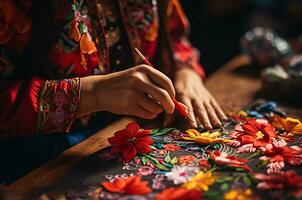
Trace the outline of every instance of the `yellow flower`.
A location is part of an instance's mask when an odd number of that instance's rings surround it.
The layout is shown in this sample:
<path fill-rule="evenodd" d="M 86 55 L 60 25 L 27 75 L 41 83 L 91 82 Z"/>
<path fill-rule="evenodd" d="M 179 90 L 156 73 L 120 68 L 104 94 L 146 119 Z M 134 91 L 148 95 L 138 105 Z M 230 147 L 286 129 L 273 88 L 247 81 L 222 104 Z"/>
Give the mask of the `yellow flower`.
<path fill-rule="evenodd" d="M 302 135 L 302 124 L 300 120 L 293 118 L 289 117 L 285 118 L 283 118 L 277 115 L 276 115 L 272 117 L 272 125 L 278 129 L 281 129 L 287 132 L 287 133 L 298 134 Z"/>
<path fill-rule="evenodd" d="M 216 179 L 212 174 L 211 172 L 207 172 L 205 173 L 201 171 L 202 172 L 199 172 L 188 182 L 182 185 L 185 188 L 191 190 L 189 189 L 193 189 L 207 191 L 209 190 L 209 186 L 213 184 L 215 184 L 214 183 Z"/>
<path fill-rule="evenodd" d="M 232 189 L 228 191 L 224 194 L 224 200 L 245 200 L 254 199 L 254 196 L 252 190 L 248 188 L 249 189 L 241 190 Z"/>
<path fill-rule="evenodd" d="M 194 129 L 189 129 L 185 132 L 187 133 L 189 137 L 182 137 L 182 139 L 187 140 L 195 141 L 196 143 L 201 144 L 208 144 L 221 142 L 226 143 L 231 142 L 231 140 L 220 138 L 221 134 L 220 132 L 212 132 L 214 133 L 207 132 L 201 133 L 198 131 Z"/>

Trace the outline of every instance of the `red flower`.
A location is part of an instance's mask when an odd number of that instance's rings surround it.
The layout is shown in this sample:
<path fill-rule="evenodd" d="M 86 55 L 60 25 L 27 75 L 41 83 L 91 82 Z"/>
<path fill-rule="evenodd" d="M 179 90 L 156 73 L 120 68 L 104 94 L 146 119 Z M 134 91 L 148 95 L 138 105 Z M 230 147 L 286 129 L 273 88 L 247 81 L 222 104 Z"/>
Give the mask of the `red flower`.
<path fill-rule="evenodd" d="M 245 164 L 249 161 L 246 159 L 236 157 L 238 156 L 233 156 L 229 155 L 225 152 L 222 152 L 218 150 L 216 150 L 210 153 L 211 159 L 213 159 L 218 165 L 234 167 L 237 168 L 241 168 L 247 171 L 251 171 L 251 169 Z"/>
<path fill-rule="evenodd" d="M 146 181 L 142 181 L 140 176 L 131 176 L 129 177 L 124 179 L 122 178 L 117 178 L 112 182 L 104 182 L 101 184 L 104 188 L 110 192 L 114 193 L 118 193 L 135 195 L 146 194 L 151 192 L 151 189 L 147 186 L 148 182 Z"/>
<path fill-rule="evenodd" d="M 202 168 L 209 169 L 212 167 L 210 163 L 209 164 L 208 160 L 202 159 L 200 161 L 199 159 L 199 163 L 198 161 L 200 167 Z"/>
<path fill-rule="evenodd" d="M 155 200 L 198 200 L 202 199 L 202 192 L 195 190 L 194 189 L 190 190 L 183 188 L 170 188 L 163 190 L 163 191 L 156 195 Z"/>
<path fill-rule="evenodd" d="M 108 142 L 113 146 L 111 150 L 114 153 L 122 153 L 125 161 L 129 161 L 133 159 L 137 154 L 137 153 L 146 154 L 151 152 L 152 151 L 149 145 L 150 145 L 154 143 L 153 139 L 149 136 L 148 136 L 151 132 L 151 130 L 140 130 L 140 128 L 138 124 L 134 122 L 132 122 L 127 125 L 125 129 L 116 132 L 114 136 L 108 139 Z"/>
<path fill-rule="evenodd" d="M 169 151 L 176 151 L 180 149 L 181 147 L 179 145 L 171 144 L 164 144 L 164 146 L 163 144 L 164 150 Z"/>
<path fill-rule="evenodd" d="M 259 148 L 261 149 L 266 147 L 267 145 L 272 143 L 273 139 L 277 137 L 277 135 L 273 126 L 271 125 L 265 120 L 246 119 L 246 120 L 245 124 L 235 126 L 235 132 L 231 134 L 232 136 L 236 138 L 236 140 L 233 144 L 237 145 L 235 146 L 240 146 L 248 144 L 253 144 L 251 145 L 255 148 Z"/>
<path fill-rule="evenodd" d="M 264 174 L 255 174 L 254 177 L 262 182 L 258 183 L 257 188 L 264 190 L 278 189 L 284 189 L 284 191 L 288 192 L 294 196 L 297 197 L 302 197 L 302 176 L 297 175 L 295 171 L 291 170 L 290 171 L 282 172 L 275 174 L 270 175 Z"/>
<path fill-rule="evenodd" d="M 286 142 L 284 140 L 276 141 L 276 139 L 273 143 L 273 147 L 264 152 L 264 156 L 259 159 L 263 160 L 267 160 L 269 163 L 267 172 L 269 173 L 273 173 L 280 172 L 284 167 L 285 163 L 292 165 L 302 165 L 302 150 L 300 147 L 296 146 L 286 146 Z"/>

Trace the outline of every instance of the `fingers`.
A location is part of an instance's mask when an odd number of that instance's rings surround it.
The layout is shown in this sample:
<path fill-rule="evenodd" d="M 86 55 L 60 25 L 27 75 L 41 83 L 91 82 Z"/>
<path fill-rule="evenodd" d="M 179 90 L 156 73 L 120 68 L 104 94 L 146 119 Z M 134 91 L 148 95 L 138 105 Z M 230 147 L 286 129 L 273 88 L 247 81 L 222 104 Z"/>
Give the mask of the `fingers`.
<path fill-rule="evenodd" d="M 215 110 L 216 112 L 216 113 L 220 119 L 220 120 L 224 121 L 222 120 L 227 120 L 227 117 L 226 116 L 218 104 L 215 99 L 212 99 L 211 104 Z"/>
<path fill-rule="evenodd" d="M 154 100 L 158 101 L 162 106 L 162 107 L 166 113 L 171 114 L 174 112 L 174 106 L 175 108 L 173 101 L 167 91 L 155 85 L 150 82 L 148 83 L 146 83 L 143 87 L 144 92 L 147 94 L 151 95 Z"/>
<path fill-rule="evenodd" d="M 153 114 L 157 115 L 163 111 L 162 107 L 156 102 L 146 95 L 142 94 L 138 94 L 136 99 L 139 105 L 146 110 Z"/>
<path fill-rule="evenodd" d="M 204 128 L 208 129 L 212 129 L 213 128 L 209 119 L 207 110 L 206 109 L 203 103 L 197 102 L 195 102 L 194 105 L 194 111 L 196 114 L 196 118 L 198 118 L 198 120 L 204 127 Z"/>
<path fill-rule="evenodd" d="M 190 124 L 190 126 L 197 128 L 197 124 L 193 109 L 193 107 L 190 99 L 185 97 L 180 97 L 181 102 L 187 107 L 187 109 L 190 119 L 191 119 L 193 120 L 189 122 Z"/>
<path fill-rule="evenodd" d="M 152 82 L 168 92 L 172 99 L 175 98 L 175 90 L 172 82 L 166 75 L 159 71 L 153 68 L 150 68 L 148 65 L 145 69 L 144 66 L 142 69 L 146 72 L 151 81 Z"/>
<path fill-rule="evenodd" d="M 212 125 L 215 127 L 221 127 L 222 124 L 221 123 L 218 117 L 217 116 L 215 111 L 213 107 L 210 103 L 206 102 L 205 103 L 204 105 L 207 111 L 207 113 Z"/>

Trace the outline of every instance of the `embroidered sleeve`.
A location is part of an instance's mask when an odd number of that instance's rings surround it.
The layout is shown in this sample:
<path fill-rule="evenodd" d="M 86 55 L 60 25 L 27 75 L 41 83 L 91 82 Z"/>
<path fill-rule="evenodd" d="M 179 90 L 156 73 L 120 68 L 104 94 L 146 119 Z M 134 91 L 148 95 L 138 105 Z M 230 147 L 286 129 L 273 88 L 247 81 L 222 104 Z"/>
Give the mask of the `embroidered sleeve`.
<path fill-rule="evenodd" d="M 38 114 L 37 132 L 40 133 L 65 132 L 69 132 L 71 126 L 76 118 L 76 115 L 78 108 L 80 100 L 80 81 L 79 77 L 74 79 L 54 80 L 47 80 L 44 84 L 41 91 L 39 99 Z"/>
<path fill-rule="evenodd" d="M 30 80 L 23 79 L 18 80 L 12 79 L 0 79 L 0 137 L 7 137 L 31 135 L 33 134 L 40 133 L 68 132 L 72 124 L 75 119 L 80 99 L 80 78 L 60 80 L 44 80 L 37 78 L 33 78 Z"/>
<path fill-rule="evenodd" d="M 200 55 L 198 50 L 192 47 L 188 39 L 189 31 L 189 23 L 182 9 L 178 0 L 169 0 L 167 12 L 167 24 L 168 30 L 172 45 L 172 49 L 174 54 L 174 57 L 176 61 L 177 67 L 190 67 L 196 71 L 200 76 L 204 78 L 205 74 L 203 68 L 199 62 Z"/>

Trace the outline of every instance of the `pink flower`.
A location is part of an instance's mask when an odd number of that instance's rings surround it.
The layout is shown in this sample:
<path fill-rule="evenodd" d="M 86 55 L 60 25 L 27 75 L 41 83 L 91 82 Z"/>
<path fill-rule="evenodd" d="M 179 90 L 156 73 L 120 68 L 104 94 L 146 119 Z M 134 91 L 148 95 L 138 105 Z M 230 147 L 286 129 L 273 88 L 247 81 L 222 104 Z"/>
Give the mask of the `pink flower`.
<path fill-rule="evenodd" d="M 267 151 L 264 152 L 264 156 L 263 156 L 259 159 L 264 160 L 265 160 L 269 162 L 267 171 L 267 173 L 274 173 L 279 172 L 284 168 L 285 164 L 286 163 L 292 165 L 302 165 L 302 150 L 300 147 L 296 146 L 286 146 L 287 143 L 282 139 L 278 141 L 275 138 L 271 148 L 267 148 Z"/>
<path fill-rule="evenodd" d="M 260 181 L 257 186 L 257 188 L 264 190 L 269 190 L 274 189 L 278 190 L 282 189 L 285 191 L 298 198 L 302 196 L 302 176 L 297 175 L 295 171 L 291 170 L 290 171 L 282 172 L 274 174 L 269 175 L 265 174 L 255 174 L 254 177 L 258 180 Z"/>
<path fill-rule="evenodd" d="M 218 165 L 227 166 L 238 168 L 241 168 L 247 171 L 251 171 L 251 169 L 245 164 L 249 161 L 247 159 L 239 158 L 236 156 L 232 156 L 226 153 L 227 152 L 222 152 L 218 150 L 216 150 L 210 153 L 211 159 L 213 159 Z"/>
<path fill-rule="evenodd" d="M 168 172 L 165 174 L 168 180 L 170 180 L 174 182 L 174 184 L 179 184 L 188 182 L 191 178 L 193 178 L 198 170 L 199 169 L 195 167 L 181 166 L 175 165 L 171 170 L 171 172 Z"/>
<path fill-rule="evenodd" d="M 147 166 L 143 166 L 143 167 L 138 168 L 137 173 L 137 175 L 143 176 L 147 176 L 152 174 L 153 173 L 153 169 L 152 168 Z"/>

